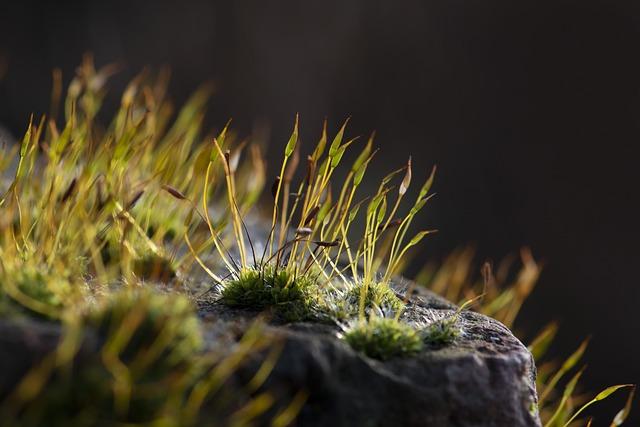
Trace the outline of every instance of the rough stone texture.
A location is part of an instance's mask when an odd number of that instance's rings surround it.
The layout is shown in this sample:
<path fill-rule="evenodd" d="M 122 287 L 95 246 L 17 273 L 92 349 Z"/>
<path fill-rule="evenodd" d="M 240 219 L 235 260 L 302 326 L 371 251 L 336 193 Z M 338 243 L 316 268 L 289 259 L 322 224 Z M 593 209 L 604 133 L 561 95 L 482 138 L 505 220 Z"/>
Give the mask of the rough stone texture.
<path fill-rule="evenodd" d="M 440 347 L 430 346 L 416 357 L 395 359 L 385 362 L 371 359 L 354 351 L 338 337 L 339 327 L 330 325 L 305 322 L 286 325 L 272 324 L 270 328 L 284 339 L 285 346 L 267 384 L 286 402 L 299 390 L 307 389 L 309 397 L 298 418 L 298 425 L 305 426 L 537 426 L 541 423 L 532 409 L 536 403 L 535 366 L 531 355 L 503 324 L 480 314 L 465 310 L 460 317 L 461 336 L 452 344 Z M 246 325 L 256 313 L 229 309 L 218 303 L 201 305 L 200 310 L 209 335 L 223 337 L 226 331 Z M 404 316 L 407 321 L 428 322 L 442 318 L 454 312 L 455 306 L 427 291 L 421 291 L 412 297 Z M 257 369 L 245 366 L 247 379 Z"/>
<path fill-rule="evenodd" d="M 273 320 L 266 329 L 283 340 L 284 348 L 265 386 L 276 395 L 278 404 L 267 418 L 289 403 L 301 388 L 309 393 L 307 401 L 299 415 L 296 426 L 540 426 L 537 415 L 530 412 L 536 401 L 534 363 L 528 350 L 499 322 L 474 312 L 466 311 L 460 315 L 461 336 L 452 344 L 439 347 L 431 346 L 415 357 L 394 359 L 384 362 L 369 358 L 354 351 L 338 337 L 339 328 L 335 325 L 309 322 L 283 324 Z M 61 332 L 55 324 L 33 322 L 0 320 L 0 400 L 12 388 L 26 371 L 55 347 Z M 258 313 L 246 310 L 231 309 L 216 302 L 201 302 L 199 308 L 205 336 L 210 348 L 219 352 L 228 351 Z M 404 316 L 408 322 L 429 322 L 451 314 L 455 308 L 453 304 L 426 291 L 420 291 L 412 296 Z M 235 373 L 234 382 L 245 384 L 251 379 L 264 359 L 264 354 L 256 354 Z M 84 343 L 84 351 L 97 348 L 94 343 Z"/>

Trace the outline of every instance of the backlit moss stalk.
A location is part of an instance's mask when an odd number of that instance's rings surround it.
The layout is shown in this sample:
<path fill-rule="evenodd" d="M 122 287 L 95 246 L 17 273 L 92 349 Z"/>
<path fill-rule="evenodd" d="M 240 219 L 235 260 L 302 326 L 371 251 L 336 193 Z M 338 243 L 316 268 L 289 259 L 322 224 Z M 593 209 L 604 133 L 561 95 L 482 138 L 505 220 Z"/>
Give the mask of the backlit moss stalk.
<path fill-rule="evenodd" d="M 319 272 L 314 279 L 320 287 L 334 287 L 339 280 L 345 288 L 353 288 L 357 282 L 361 291 L 360 316 L 364 319 L 368 287 L 376 285 L 388 287 L 392 277 L 398 270 L 409 249 L 419 243 L 430 231 L 419 232 L 407 241 L 407 234 L 414 218 L 427 203 L 433 180 L 433 171 L 421 189 L 415 202 L 403 216 L 397 217 L 412 180 L 411 158 L 404 167 L 385 176 L 374 196 L 355 202 L 357 190 L 374 155 L 372 137 L 366 144 L 351 167 L 335 201 L 331 184 L 331 177 L 340 165 L 346 151 L 357 139 L 345 140 L 346 122 L 329 144 L 325 122 L 320 140 L 307 158 L 305 175 L 297 185 L 293 183 L 300 157 L 298 142 L 299 122 L 297 116 L 293 131 L 286 145 L 279 175 L 272 185 L 273 205 L 271 227 L 266 238 L 250 235 L 245 224 L 246 211 L 240 210 L 238 200 L 240 195 L 235 184 L 235 170 L 241 159 L 223 148 L 227 128 L 213 141 L 214 149 L 205 177 L 202 208 L 208 204 L 206 190 L 214 161 L 221 161 L 225 175 L 227 203 L 229 207 L 232 237 L 240 259 L 234 260 L 224 242 L 224 230 L 213 226 L 206 212 L 204 217 L 210 232 L 210 240 L 229 272 L 228 280 L 213 271 L 199 258 L 200 249 L 190 245 L 196 259 L 216 282 L 225 286 L 239 281 L 245 271 L 285 270 L 289 277 L 304 280 L 311 270 Z M 351 225 L 357 219 L 360 208 L 368 200 L 363 218 L 366 228 L 360 236 L 350 232 Z M 263 253 L 256 252 L 251 239 L 267 241 Z M 393 190 L 397 192 L 392 205 L 388 209 L 388 198 Z M 404 174 L 394 190 L 394 180 L 400 173 Z M 295 285 L 294 280 L 285 286 Z"/>

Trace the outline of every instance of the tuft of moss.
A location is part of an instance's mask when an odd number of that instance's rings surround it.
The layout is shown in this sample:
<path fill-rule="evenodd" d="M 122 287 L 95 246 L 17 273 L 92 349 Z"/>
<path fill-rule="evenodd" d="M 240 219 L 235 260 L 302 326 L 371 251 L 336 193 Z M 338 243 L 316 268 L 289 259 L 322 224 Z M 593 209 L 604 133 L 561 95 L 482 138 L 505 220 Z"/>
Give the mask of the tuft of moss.
<path fill-rule="evenodd" d="M 457 315 L 436 321 L 428 325 L 422 332 L 423 339 L 426 343 L 434 345 L 445 345 L 453 343 L 457 337 L 461 334 L 461 330 L 457 323 Z"/>
<path fill-rule="evenodd" d="M 87 314 L 85 322 L 87 326 L 94 328 L 105 345 L 113 345 L 112 350 L 117 352 L 120 359 L 145 373 L 145 376 L 155 378 L 162 377 L 172 370 L 188 364 L 192 357 L 202 350 L 203 344 L 198 319 L 193 306 L 187 298 L 178 294 L 165 294 L 151 291 L 145 288 L 137 290 L 126 290 L 113 294 L 97 308 Z"/>
<path fill-rule="evenodd" d="M 390 311 L 394 313 L 400 313 L 404 310 L 405 306 L 404 302 L 396 296 L 395 292 L 386 284 L 380 282 L 370 284 L 366 287 L 363 282 L 359 282 L 348 292 L 348 299 L 355 302 L 356 308 L 363 297 L 364 299 L 365 309 L 370 309 L 374 307 L 378 307 L 383 311 Z"/>
<path fill-rule="evenodd" d="M 33 427 L 134 426 L 168 426 L 231 425 L 235 412 L 252 402 L 252 394 L 235 381 L 224 382 L 224 387 L 211 386 L 218 379 L 228 377 L 238 365 L 246 362 L 250 356 L 273 345 L 273 337 L 266 335 L 259 324 L 254 324 L 243 336 L 239 345 L 243 350 L 218 355 L 205 351 L 194 307 L 183 295 L 154 292 L 146 288 L 117 290 L 66 326 L 59 357 L 37 367 L 38 380 L 30 382 L 28 393 L 14 393 L 10 399 L 0 405 L 0 416 L 5 422 L 0 424 Z M 264 409 L 259 409 L 248 415 L 246 424 L 263 415 Z"/>
<path fill-rule="evenodd" d="M 76 349 L 73 339 L 65 340 L 64 353 L 77 351 L 74 357 L 62 358 L 63 363 L 42 372 L 42 382 L 36 381 L 31 399 L 17 400 L 18 405 L 4 407 L 14 422 L 7 425 L 39 426 L 44 425 L 55 427 L 69 426 L 154 425 L 163 418 L 171 425 L 187 425 L 178 421 L 182 405 L 194 382 L 201 374 L 201 359 L 203 344 L 194 308 L 186 297 L 174 294 L 163 294 L 142 289 L 134 290 L 127 289 L 110 295 L 79 318 L 79 325 L 96 339 L 87 339 Z M 69 337 L 84 335 L 71 328 Z"/>
<path fill-rule="evenodd" d="M 387 360 L 396 357 L 404 357 L 413 355 L 421 351 L 423 343 L 419 333 L 410 326 L 392 318 L 372 317 L 368 320 L 359 322 L 351 327 L 344 333 L 343 337 L 348 344 L 355 350 L 365 354 L 369 357 L 382 360 Z"/>
<path fill-rule="evenodd" d="M 25 425 L 37 425 L 42 422 L 52 426 L 109 425 L 136 423 L 148 424 L 174 410 L 174 406 L 184 398 L 189 383 L 194 374 L 194 363 L 202 349 L 202 340 L 196 315 L 190 302 L 184 296 L 156 293 L 146 290 L 124 290 L 113 294 L 83 316 L 84 328 L 97 334 L 100 351 L 80 358 L 73 370 L 65 366 L 53 374 L 39 396 L 21 417 L 25 418 Z"/>
<path fill-rule="evenodd" d="M 176 277 L 176 270 L 170 259 L 150 253 L 145 256 L 137 259 L 133 263 L 133 272 L 139 279 L 163 282 L 168 282 L 172 280 Z"/>
<path fill-rule="evenodd" d="M 298 321 L 309 317 L 314 309 L 318 293 L 318 286 L 316 277 L 308 275 L 293 276 L 287 269 L 277 269 L 271 265 L 265 265 L 261 269 L 249 268 L 242 269 L 239 273 L 237 278 L 227 281 L 222 292 L 222 302 L 229 306 L 256 309 L 260 310 L 270 308 L 278 315 L 287 321 Z"/>
<path fill-rule="evenodd" d="M 58 275 L 49 273 L 43 269 L 23 265 L 19 268 L 13 269 L 0 280 L 0 316 L 28 315 L 39 318 L 53 319 L 58 318 L 64 306 L 65 297 L 70 297 L 71 285 L 67 279 Z"/>

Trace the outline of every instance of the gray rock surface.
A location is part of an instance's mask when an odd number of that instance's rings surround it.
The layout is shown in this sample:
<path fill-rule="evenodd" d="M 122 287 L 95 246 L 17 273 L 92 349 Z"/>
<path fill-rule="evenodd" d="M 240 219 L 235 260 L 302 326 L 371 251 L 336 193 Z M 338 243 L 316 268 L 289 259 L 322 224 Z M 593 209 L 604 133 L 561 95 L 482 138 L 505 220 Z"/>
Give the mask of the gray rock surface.
<path fill-rule="evenodd" d="M 270 329 L 284 339 L 284 348 L 266 386 L 279 392 L 281 400 L 290 401 L 298 390 L 305 389 L 310 395 L 298 418 L 298 425 L 305 426 L 540 426 L 540 421 L 536 413 L 535 366 L 531 355 L 526 348 L 505 326 L 490 318 L 471 311 L 464 311 L 458 321 L 463 333 L 451 345 L 426 347 L 422 353 L 414 357 L 394 359 L 384 362 L 369 358 L 354 351 L 338 337 L 339 327 L 330 325 L 306 322 L 285 325 L 271 324 Z M 256 313 L 230 309 L 217 302 L 199 307 L 206 329 L 211 336 L 224 337 L 225 332 L 235 328 L 243 328 Z M 421 291 L 412 297 L 404 316 L 407 321 L 430 322 L 452 314 L 456 306 L 427 291 Z M 247 379 L 258 368 L 245 366 Z"/>
<path fill-rule="evenodd" d="M 338 337 L 339 327 L 333 324 L 310 322 L 284 324 L 273 318 L 266 330 L 283 340 L 283 349 L 265 385 L 274 395 L 278 402 L 267 418 L 287 405 L 301 389 L 309 393 L 295 425 L 309 426 L 539 426 L 540 422 L 535 411 L 535 365 L 529 352 L 502 323 L 468 310 L 460 314 L 459 325 L 463 332 L 454 343 L 444 346 L 429 346 L 416 356 L 382 362 L 357 353 Z M 61 333 L 56 324 L 0 320 L 0 399 L 12 388 L 26 371 L 55 347 Z M 213 301 L 199 303 L 199 312 L 203 322 L 203 331 L 210 349 L 220 352 L 228 351 L 258 314 L 248 310 L 231 309 Z M 428 322 L 454 313 L 455 305 L 426 291 L 412 295 L 404 316 L 408 322 Z M 264 354 L 256 354 L 234 374 L 233 383 L 247 384 L 264 360 Z M 84 349 L 97 348 L 94 343 L 85 343 Z"/>
<path fill-rule="evenodd" d="M 55 349 L 60 337 L 60 328 L 55 324 L 22 320 L 13 321 L 0 319 L 0 399 L 14 387 L 26 372 L 46 355 Z"/>

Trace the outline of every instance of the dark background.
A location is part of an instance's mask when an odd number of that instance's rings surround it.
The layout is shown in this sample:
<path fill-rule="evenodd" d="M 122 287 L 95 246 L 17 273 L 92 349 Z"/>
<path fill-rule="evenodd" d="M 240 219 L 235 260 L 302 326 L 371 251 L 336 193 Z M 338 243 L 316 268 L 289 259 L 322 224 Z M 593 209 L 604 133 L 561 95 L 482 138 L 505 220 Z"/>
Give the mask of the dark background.
<path fill-rule="evenodd" d="M 301 114 L 303 139 L 309 143 L 319 135 L 323 118 L 328 117 L 333 128 L 351 115 L 351 135 L 366 135 L 375 128 L 382 153 L 376 164 L 387 170 L 403 164 L 410 152 L 414 159 L 414 176 L 422 178 L 434 162 L 439 165 L 436 200 L 427 211 L 425 224 L 442 230 L 425 245 L 422 260 L 439 258 L 460 245 L 475 241 L 481 258 L 498 259 L 526 244 L 547 264 L 538 287 L 526 305 L 519 326 L 533 333 L 552 318 L 562 321 L 556 353 L 567 355 L 587 334 L 593 334 L 584 384 L 595 391 L 614 383 L 640 381 L 640 326 L 635 313 L 639 299 L 638 164 L 640 125 L 640 3 L 605 0 L 450 1 L 266 1 L 213 3 L 190 1 L 65 2 L 0 0 L 0 122 L 18 136 L 24 131 L 29 113 L 48 111 L 52 67 L 61 67 L 67 83 L 84 52 L 93 51 L 99 66 L 117 60 L 126 67 L 116 80 L 116 89 L 145 65 L 170 65 L 173 70 L 171 93 L 179 103 L 204 80 L 213 80 L 218 88 L 210 108 L 209 125 L 217 128 L 232 116 L 235 128 L 247 135 L 258 121 L 270 124 L 272 155 L 286 143 L 296 111 Z M 597 425 L 606 425 L 623 401 L 623 396 L 595 411 Z M 640 421 L 637 411 L 629 426 Z"/>

